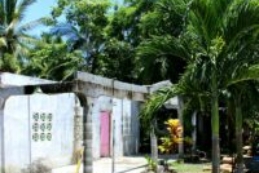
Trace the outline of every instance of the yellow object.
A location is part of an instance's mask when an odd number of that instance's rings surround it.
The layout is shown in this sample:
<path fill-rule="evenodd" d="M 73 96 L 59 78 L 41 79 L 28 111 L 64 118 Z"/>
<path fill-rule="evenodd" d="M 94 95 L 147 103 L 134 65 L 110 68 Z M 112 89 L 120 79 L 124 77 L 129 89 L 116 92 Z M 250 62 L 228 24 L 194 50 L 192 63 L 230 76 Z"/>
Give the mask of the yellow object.
<path fill-rule="evenodd" d="M 162 143 L 158 148 L 163 153 L 170 153 L 170 152 L 175 150 L 178 144 L 183 142 L 182 133 L 183 135 L 183 128 L 179 120 L 180 119 L 169 119 L 163 124 L 167 125 L 167 129 L 169 133 L 168 136 L 161 138 L 160 139 Z"/>
<path fill-rule="evenodd" d="M 78 157 L 78 159 L 76 168 L 76 172 L 74 173 L 79 173 L 80 168 L 83 156 L 84 151 L 84 147 L 82 147 L 82 149 L 80 151 L 80 157 Z"/>

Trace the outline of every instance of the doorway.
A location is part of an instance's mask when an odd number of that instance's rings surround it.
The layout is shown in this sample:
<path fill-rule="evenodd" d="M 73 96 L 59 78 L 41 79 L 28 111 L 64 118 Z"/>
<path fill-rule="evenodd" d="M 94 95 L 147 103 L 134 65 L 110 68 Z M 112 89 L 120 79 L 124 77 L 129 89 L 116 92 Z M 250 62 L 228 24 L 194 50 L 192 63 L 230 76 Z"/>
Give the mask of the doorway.
<path fill-rule="evenodd" d="M 111 127 L 110 118 L 110 113 L 107 111 L 102 111 L 100 116 L 101 118 L 101 122 L 100 126 L 101 130 L 100 129 L 101 133 L 101 157 L 109 157 L 110 155 L 110 132 L 111 130 L 110 125 Z"/>

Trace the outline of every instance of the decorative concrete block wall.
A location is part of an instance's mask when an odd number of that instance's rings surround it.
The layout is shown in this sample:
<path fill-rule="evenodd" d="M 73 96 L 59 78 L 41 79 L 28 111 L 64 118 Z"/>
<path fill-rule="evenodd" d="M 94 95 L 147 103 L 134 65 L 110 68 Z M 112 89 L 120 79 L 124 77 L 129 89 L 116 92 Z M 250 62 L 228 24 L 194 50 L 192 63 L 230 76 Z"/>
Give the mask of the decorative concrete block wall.
<path fill-rule="evenodd" d="M 3 143 L 1 157 L 2 155 L 2 167 L 4 163 L 6 173 L 16 173 L 20 172 L 20 168 L 24 168 L 38 159 L 44 159 L 48 160 L 52 167 L 56 167 L 71 164 L 73 154 L 74 128 L 74 118 L 75 94 L 61 94 L 55 95 L 35 94 L 30 96 L 13 96 L 8 99 L 5 105 L 3 117 L 4 126 L 2 130 L 4 135 L 1 142 Z"/>

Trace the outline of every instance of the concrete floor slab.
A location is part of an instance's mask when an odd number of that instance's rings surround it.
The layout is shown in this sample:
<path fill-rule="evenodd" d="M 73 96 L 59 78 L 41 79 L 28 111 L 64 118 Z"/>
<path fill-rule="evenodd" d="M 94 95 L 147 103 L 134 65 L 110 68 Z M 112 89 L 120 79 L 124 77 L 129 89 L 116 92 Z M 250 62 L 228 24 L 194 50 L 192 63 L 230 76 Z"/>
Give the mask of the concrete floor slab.
<path fill-rule="evenodd" d="M 145 169 L 143 168 L 139 168 L 140 167 L 147 164 L 147 162 L 145 158 L 143 157 L 119 157 L 121 158 L 117 158 L 115 162 L 115 173 L 122 172 L 127 170 L 131 170 L 124 173 L 140 173 Z M 104 158 L 94 161 L 93 166 L 93 173 L 112 173 L 112 162 L 111 158 Z M 60 168 L 54 169 L 53 168 L 52 173 L 75 173 L 76 167 L 76 165 L 69 165 L 71 166 L 67 166 Z M 83 169 L 81 164 L 80 173 L 83 173 Z M 137 168 L 138 166 L 138 169 L 133 169 L 136 168 Z"/>

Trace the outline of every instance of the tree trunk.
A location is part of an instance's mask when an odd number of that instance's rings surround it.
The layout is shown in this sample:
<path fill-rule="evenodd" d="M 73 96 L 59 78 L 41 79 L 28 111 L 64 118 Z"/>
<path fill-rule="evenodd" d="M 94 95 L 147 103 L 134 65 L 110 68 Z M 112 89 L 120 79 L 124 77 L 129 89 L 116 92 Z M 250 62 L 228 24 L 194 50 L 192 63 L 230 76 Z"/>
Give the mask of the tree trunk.
<path fill-rule="evenodd" d="M 182 100 L 183 98 L 178 96 L 178 107 L 177 111 L 178 115 L 178 118 L 180 122 L 181 126 L 184 127 L 183 112 L 183 100 Z M 180 160 L 184 158 L 184 143 L 183 141 L 179 143 L 178 146 L 178 159 Z M 184 128 L 183 128 L 183 132 L 180 137 L 183 138 L 184 138 Z"/>
<path fill-rule="evenodd" d="M 219 136 L 219 117 L 218 98 L 218 93 L 217 82 L 215 72 L 213 69 L 214 72 L 212 78 L 212 91 L 211 110 L 211 115 L 212 141 L 212 173 L 219 173 L 220 171 L 220 155 Z"/>
<path fill-rule="evenodd" d="M 158 162 L 158 148 L 157 141 L 157 137 L 155 133 L 154 124 L 152 124 L 152 129 L 150 134 L 151 144 L 151 156 L 152 160 L 155 162 L 156 166 Z"/>
<path fill-rule="evenodd" d="M 243 173 L 243 156 L 242 147 L 243 143 L 242 134 L 242 112 L 239 100 L 238 99 L 236 103 L 235 107 L 236 105 L 235 111 L 236 109 L 236 114 L 235 118 L 236 124 L 236 146 L 237 156 L 236 160 L 237 168 L 237 173 Z"/>

